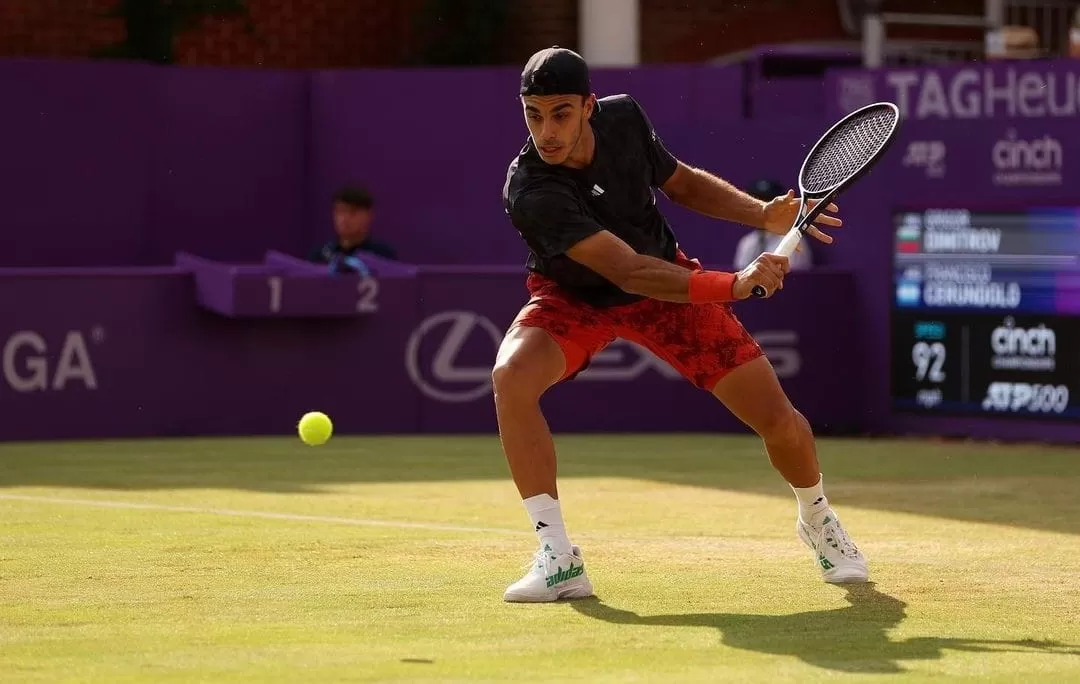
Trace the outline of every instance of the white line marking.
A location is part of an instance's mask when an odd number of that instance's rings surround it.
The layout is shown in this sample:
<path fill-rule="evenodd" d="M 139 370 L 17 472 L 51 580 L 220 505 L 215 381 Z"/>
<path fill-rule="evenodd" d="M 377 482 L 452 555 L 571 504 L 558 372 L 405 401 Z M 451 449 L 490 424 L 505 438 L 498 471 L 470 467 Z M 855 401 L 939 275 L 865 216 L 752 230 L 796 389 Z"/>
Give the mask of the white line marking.
<path fill-rule="evenodd" d="M 315 522 L 366 527 L 383 527 L 403 529 L 417 529 L 435 531 L 493 534 L 524 535 L 522 531 L 518 530 L 447 525 L 432 523 L 420 523 L 285 513 L 180 506 L 159 504 L 85 499 L 75 499 L 7 494 L 0 494 L 0 500 L 50 504 L 60 504 L 115 509 L 143 510 L 276 520 L 299 522 Z"/>

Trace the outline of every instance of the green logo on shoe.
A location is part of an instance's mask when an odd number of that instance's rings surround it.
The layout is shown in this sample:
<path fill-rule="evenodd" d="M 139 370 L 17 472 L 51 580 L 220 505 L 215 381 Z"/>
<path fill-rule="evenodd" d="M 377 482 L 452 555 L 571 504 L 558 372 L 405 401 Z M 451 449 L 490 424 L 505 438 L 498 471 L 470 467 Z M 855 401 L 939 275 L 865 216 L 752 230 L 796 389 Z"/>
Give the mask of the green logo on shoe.
<path fill-rule="evenodd" d="M 823 570 L 827 570 L 831 569 L 835 566 L 823 555 L 819 555 L 818 561 L 821 566 Z"/>
<path fill-rule="evenodd" d="M 583 565 L 575 566 L 571 563 L 567 570 L 563 570 L 560 566 L 555 574 L 551 575 L 546 578 L 546 586 L 550 588 L 556 585 L 579 576 L 583 573 Z"/>

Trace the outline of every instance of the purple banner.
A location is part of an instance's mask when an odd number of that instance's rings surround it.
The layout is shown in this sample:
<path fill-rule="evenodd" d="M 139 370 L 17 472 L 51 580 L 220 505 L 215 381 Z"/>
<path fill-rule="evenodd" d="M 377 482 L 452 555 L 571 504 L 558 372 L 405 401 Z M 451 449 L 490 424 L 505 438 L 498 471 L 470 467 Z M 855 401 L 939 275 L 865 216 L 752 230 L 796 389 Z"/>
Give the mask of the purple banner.
<path fill-rule="evenodd" d="M 0 385 L 0 439 L 90 438 L 94 437 L 287 433 L 303 412 L 319 409 L 330 413 L 344 432 L 414 432 L 418 427 L 419 398 L 398 359 L 414 326 L 418 287 L 414 278 L 379 281 L 377 305 L 386 311 L 344 318 L 298 320 L 269 316 L 274 295 L 270 273 L 260 278 L 268 316 L 256 320 L 227 318 L 199 307 L 193 274 L 181 269 L 148 270 L 110 274 L 78 272 L 37 276 L 0 274 L 0 310 L 6 312 L 0 327 L 2 381 Z M 286 301 L 294 294 L 286 287 L 280 296 Z"/>
<path fill-rule="evenodd" d="M 1026 204 L 1077 200 L 1076 183 L 1080 176 L 1080 136 L 1076 135 L 1080 120 L 1045 119 L 1036 121 L 909 122 L 904 125 L 889 160 L 894 169 L 892 179 L 903 192 L 887 195 L 894 204 L 912 203 L 923 204 L 954 200 L 958 195 L 967 197 L 971 208 L 1022 206 Z"/>
<path fill-rule="evenodd" d="M 0 62 L 0 81 L 4 93 L 0 116 L 0 183 L 4 196 L 0 218 L 0 266 L 54 266 L 129 265 L 144 263 L 148 208 L 152 197 L 153 142 L 158 134 L 151 91 L 157 72 L 145 66 L 66 63 Z"/>
<path fill-rule="evenodd" d="M 255 258 L 268 247 L 296 252 L 308 246 L 304 230 L 309 191 L 307 180 L 308 76 L 302 73 L 157 68 L 143 65 L 30 62 L 0 62 L 0 83 L 5 91 L 0 114 L 0 181 L 5 197 L 0 222 L 0 266 L 116 266 L 169 264 L 175 251 L 187 249 L 220 259 Z"/>
<path fill-rule="evenodd" d="M 4 345 L 0 406 L 7 412 L 0 436 L 29 437 L 284 431 L 301 411 L 322 406 L 348 431 L 493 430 L 488 378 L 496 332 L 501 333 L 525 298 L 520 272 L 526 249 L 503 212 L 499 196 L 508 162 L 527 137 L 515 91 L 517 69 L 290 73 L 166 69 L 118 64 L 0 62 L 6 105 L 0 109 L 0 182 L 6 190 L 0 245 L 2 267 L 160 265 L 161 269 L 112 272 L 6 272 L 0 276 L 0 340 Z M 696 66 L 597 71 L 595 80 L 600 95 L 628 91 L 644 104 L 667 145 L 677 156 L 742 186 L 765 176 L 793 187 L 804 156 L 834 116 L 872 98 L 896 100 L 908 113 L 896 145 L 875 169 L 838 200 L 846 224 L 831 247 L 809 242 L 816 264 L 837 271 L 795 275 L 781 297 L 740 305 L 737 312 L 779 360 L 793 344 L 808 363 L 784 382 L 817 424 L 881 431 L 955 428 L 994 436 L 997 423 L 898 417 L 890 409 L 890 310 L 893 300 L 893 222 L 896 212 L 934 208 L 975 211 L 1078 210 L 1080 90 L 1079 63 L 1032 61 L 908 70 L 830 73 L 825 84 L 833 112 L 823 121 L 741 120 L 741 69 Z M 739 429 L 714 402 L 632 347 L 619 342 L 579 381 L 551 392 L 552 424 L 566 429 L 615 428 L 617 417 L 631 415 L 642 429 Z M 375 233 L 396 247 L 407 263 L 447 264 L 435 269 L 376 262 L 376 280 L 332 278 L 296 258 L 329 234 L 329 195 L 347 179 L 369 184 L 377 200 Z M 660 198 L 686 253 L 725 268 L 747 229 L 691 213 Z M 808 83 L 759 82 L 749 91 L 759 109 L 780 107 Z M 1059 313 L 1077 311 L 1077 293 L 1061 290 L 1054 301 Z M 594 410 L 585 424 L 577 407 L 611 401 L 618 411 Z M 840 384 L 840 365 L 858 368 L 858 382 Z M 417 113 L 439 111 L 439 125 L 416 125 Z M 1038 433 L 1077 436 L 1076 427 L 1058 424 Z M 462 92 L 471 94 L 468 108 L 442 108 Z M 1012 423 L 1008 434 L 1036 431 L 1031 423 Z M 85 356 L 94 362 L 93 384 L 79 364 Z M 514 266 L 475 270 L 477 262 Z"/>
<path fill-rule="evenodd" d="M 826 90 L 829 94 L 829 118 L 836 118 L 866 104 L 882 100 L 896 102 L 906 119 L 913 121 L 1035 119 L 1080 119 L 1080 63 L 1076 60 L 1031 60 L 895 69 L 831 71 L 826 78 Z"/>
<path fill-rule="evenodd" d="M 307 129 L 309 125 L 308 82 L 305 74 L 256 70 L 248 71 L 164 69 L 157 72 L 153 89 L 156 110 L 151 189 L 147 227 L 151 238 L 147 255 L 149 263 L 168 263 L 176 250 L 186 250 L 217 259 L 228 260 L 251 258 L 270 248 L 301 254 L 311 246 L 303 240 L 307 201 Z"/>
<path fill-rule="evenodd" d="M 495 431 L 489 378 L 499 339 L 528 296 L 520 273 L 504 271 L 480 275 L 463 272 L 427 271 L 421 276 L 421 317 L 405 351 L 411 379 L 423 396 L 422 417 L 425 429 L 437 432 Z M 852 308 L 853 283 L 849 274 L 822 272 L 793 276 L 784 296 L 766 302 L 750 301 L 736 305 L 736 313 L 764 348 L 789 394 L 818 429 L 851 430 L 859 423 L 860 396 L 838 369 L 859 367 L 860 349 L 853 336 L 841 332 L 858 328 Z M 544 410 L 554 430 L 580 431 L 633 429 L 642 431 L 661 430 L 737 431 L 746 429 L 708 394 L 692 386 L 673 369 L 643 348 L 620 339 L 595 358 L 591 367 L 571 382 L 554 388 L 544 400 Z M 819 396 L 831 396 L 829 403 L 815 400 Z"/>
<path fill-rule="evenodd" d="M 220 266 L 225 277 L 211 286 L 245 293 L 247 315 L 238 317 L 200 299 L 199 271 L 206 265 L 186 257 L 177 268 L 118 271 L 73 271 L 48 274 L 0 273 L 0 306 L 6 313 L 1 329 L 0 439 L 289 433 L 303 411 L 326 410 L 342 433 L 495 432 L 490 376 L 498 340 L 526 298 L 521 270 L 440 269 L 369 281 L 320 275 L 324 286 L 352 293 L 353 316 L 295 319 L 304 310 L 320 307 L 326 293 L 313 293 L 275 265 Z M 857 366 L 859 344 L 847 331 L 856 329 L 850 277 L 844 274 L 800 274 L 788 297 L 739 305 L 738 312 L 766 349 L 791 396 L 820 430 L 843 430 L 858 425 L 861 399 L 836 368 Z M 619 341 L 607 349 L 582 377 L 553 391 L 545 404 L 556 430 L 616 430 L 631 424 L 642 430 L 746 430 L 706 393 L 696 389 L 643 349 Z"/>

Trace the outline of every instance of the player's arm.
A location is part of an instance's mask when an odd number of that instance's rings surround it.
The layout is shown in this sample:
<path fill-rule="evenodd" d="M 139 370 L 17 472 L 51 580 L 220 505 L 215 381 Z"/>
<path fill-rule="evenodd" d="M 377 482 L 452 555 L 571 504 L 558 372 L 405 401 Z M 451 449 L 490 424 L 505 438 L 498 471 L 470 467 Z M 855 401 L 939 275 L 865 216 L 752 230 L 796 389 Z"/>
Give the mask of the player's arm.
<path fill-rule="evenodd" d="M 672 201 L 694 211 L 710 217 L 744 224 L 752 227 L 761 229 L 765 227 L 765 203 L 740 190 L 728 182 L 704 170 L 691 167 L 677 160 L 675 170 L 667 180 L 662 184 L 661 189 Z"/>
<path fill-rule="evenodd" d="M 692 271 L 661 259 L 639 254 L 623 241 L 609 231 L 602 230 L 574 244 L 566 252 L 567 256 L 596 272 L 626 292 L 660 300 L 684 303 L 720 302 L 744 299 L 749 296 L 754 285 L 761 284 L 770 293 L 782 288 L 783 275 L 788 271 L 788 261 L 785 257 L 765 253 L 738 274 L 712 271 Z"/>
<path fill-rule="evenodd" d="M 737 222 L 757 228 L 765 228 L 765 203 L 741 191 L 726 181 L 701 169 L 693 168 L 676 159 L 667 149 L 653 127 L 647 115 L 640 105 L 634 102 L 639 118 L 646 157 L 651 168 L 651 183 L 662 190 L 672 201 L 707 216 Z"/>

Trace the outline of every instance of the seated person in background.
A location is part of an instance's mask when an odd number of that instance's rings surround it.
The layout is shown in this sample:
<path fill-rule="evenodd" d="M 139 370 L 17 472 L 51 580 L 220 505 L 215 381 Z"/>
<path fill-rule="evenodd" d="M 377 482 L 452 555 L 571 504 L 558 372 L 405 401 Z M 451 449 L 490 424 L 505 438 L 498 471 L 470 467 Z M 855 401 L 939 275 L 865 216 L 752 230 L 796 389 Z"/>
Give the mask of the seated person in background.
<path fill-rule="evenodd" d="M 396 254 L 390 246 L 374 239 L 370 235 L 370 227 L 372 219 L 373 200 L 370 194 L 362 188 L 354 186 L 347 186 L 338 190 L 333 196 L 333 221 L 336 238 L 316 248 L 309 256 L 309 262 L 328 264 L 333 273 L 352 272 L 368 274 L 369 270 L 362 260 L 362 256 L 366 253 L 389 259 L 396 259 Z"/>
<path fill-rule="evenodd" d="M 1069 55 L 1074 58 L 1080 58 L 1080 5 L 1078 5 L 1075 12 L 1072 25 L 1070 29 L 1069 38 Z"/>
<path fill-rule="evenodd" d="M 778 247 L 784 236 L 771 233 L 761 230 L 753 230 L 738 241 L 736 249 L 734 265 L 736 269 L 742 269 L 746 267 L 763 253 L 773 251 Z M 778 182 L 767 180 L 762 180 L 757 182 L 748 190 L 748 194 L 764 202 L 768 202 L 779 196 L 785 195 L 786 191 Z M 804 239 L 800 244 L 798 250 L 789 257 L 789 265 L 792 270 L 801 270 L 808 269 L 812 263 L 809 246 Z"/>

